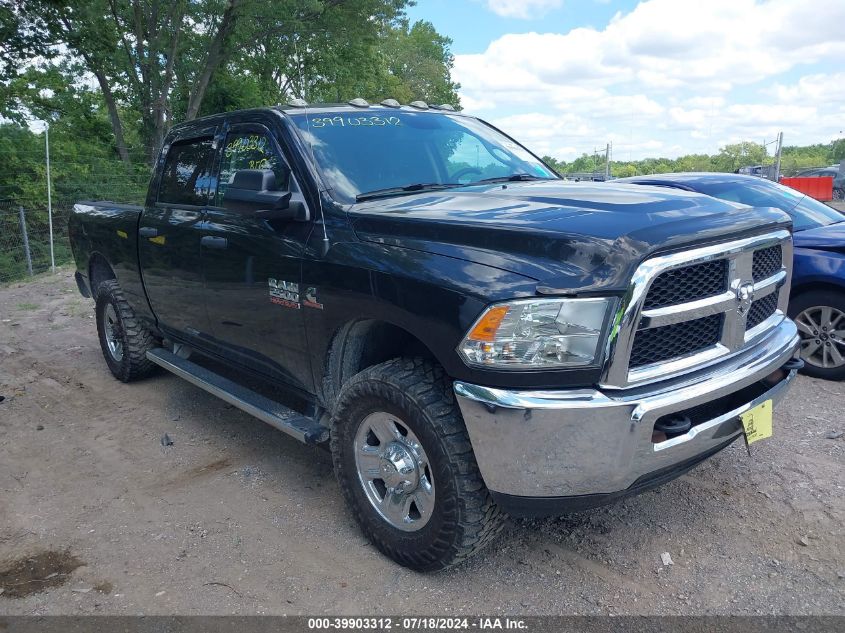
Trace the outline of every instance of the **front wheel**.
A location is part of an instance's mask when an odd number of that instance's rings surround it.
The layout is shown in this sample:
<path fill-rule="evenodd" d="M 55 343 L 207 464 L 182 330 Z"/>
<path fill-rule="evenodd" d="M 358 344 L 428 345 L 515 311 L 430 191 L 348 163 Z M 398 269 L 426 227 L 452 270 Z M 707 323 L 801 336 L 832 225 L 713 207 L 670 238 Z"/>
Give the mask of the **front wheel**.
<path fill-rule="evenodd" d="M 830 380 L 845 380 L 845 293 L 829 290 L 808 292 L 797 296 L 790 302 L 789 315 L 796 323 L 801 337 L 801 357 L 805 361 L 804 374 Z"/>
<path fill-rule="evenodd" d="M 489 543 L 501 529 L 503 518 L 482 481 L 467 433 L 455 401 L 450 382 L 439 367 L 419 359 L 395 359 L 368 369 L 351 379 L 341 390 L 332 424 L 331 444 L 335 473 L 345 497 L 366 536 L 386 555 L 402 565 L 418 571 L 434 571 L 459 563 Z"/>

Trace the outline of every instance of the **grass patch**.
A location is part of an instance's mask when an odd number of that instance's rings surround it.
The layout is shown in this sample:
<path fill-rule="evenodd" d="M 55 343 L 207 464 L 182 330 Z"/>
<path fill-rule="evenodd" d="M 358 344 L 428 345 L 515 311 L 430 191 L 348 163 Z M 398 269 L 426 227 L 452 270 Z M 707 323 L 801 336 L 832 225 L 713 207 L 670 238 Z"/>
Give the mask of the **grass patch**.
<path fill-rule="evenodd" d="M 38 304 L 30 303 L 20 303 L 16 305 L 19 310 L 28 311 L 32 311 L 37 309 L 40 307 Z"/>

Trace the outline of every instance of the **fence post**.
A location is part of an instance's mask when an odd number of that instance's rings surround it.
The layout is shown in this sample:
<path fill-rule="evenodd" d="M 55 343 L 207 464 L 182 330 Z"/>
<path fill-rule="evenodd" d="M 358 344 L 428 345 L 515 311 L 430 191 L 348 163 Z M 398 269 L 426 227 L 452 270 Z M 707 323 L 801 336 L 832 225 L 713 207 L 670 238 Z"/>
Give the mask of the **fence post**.
<path fill-rule="evenodd" d="M 45 121 L 45 143 L 46 165 L 47 192 L 48 208 L 49 234 L 51 266 L 51 270 L 55 275 L 55 263 L 54 248 L 52 207 L 51 194 L 50 154 L 49 149 L 49 121 Z"/>
<path fill-rule="evenodd" d="M 19 216 L 21 231 L 23 239 L 24 250 L 27 264 L 27 269 L 29 276 L 33 276 L 33 272 L 30 248 L 29 246 L 28 235 L 25 222 L 25 214 L 23 206 L 19 206 Z"/>

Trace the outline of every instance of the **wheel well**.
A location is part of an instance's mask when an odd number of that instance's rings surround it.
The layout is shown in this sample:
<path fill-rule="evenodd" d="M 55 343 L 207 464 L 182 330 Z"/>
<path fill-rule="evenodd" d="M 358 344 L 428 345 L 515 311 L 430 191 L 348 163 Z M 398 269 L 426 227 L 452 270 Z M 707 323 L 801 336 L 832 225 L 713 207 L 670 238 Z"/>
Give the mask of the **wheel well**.
<path fill-rule="evenodd" d="M 111 266 L 105 258 L 98 253 L 94 253 L 89 260 L 89 286 L 91 290 L 92 296 L 96 297 L 97 287 L 104 281 L 116 278 Z"/>
<path fill-rule="evenodd" d="M 840 293 L 845 292 L 845 287 L 833 283 L 823 282 L 812 282 L 792 288 L 790 292 L 790 300 L 792 300 L 798 296 L 810 292 L 817 291 L 840 292 Z"/>
<path fill-rule="evenodd" d="M 337 330 L 332 340 L 325 363 L 322 390 L 322 396 L 327 409 L 331 410 L 337 395 L 345 382 L 365 369 L 397 357 L 419 357 L 433 359 L 434 355 L 420 339 L 402 328 L 386 322 L 375 320 L 358 320 L 344 325 Z"/>

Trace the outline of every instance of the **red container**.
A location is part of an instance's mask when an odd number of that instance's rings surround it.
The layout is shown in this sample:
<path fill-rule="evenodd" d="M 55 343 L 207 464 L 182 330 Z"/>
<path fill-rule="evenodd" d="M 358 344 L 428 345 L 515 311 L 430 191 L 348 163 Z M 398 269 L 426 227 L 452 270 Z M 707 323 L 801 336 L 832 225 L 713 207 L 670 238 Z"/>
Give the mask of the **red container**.
<path fill-rule="evenodd" d="M 782 178 L 780 183 L 803 193 L 820 201 L 828 201 L 832 199 L 833 195 L 833 177 L 827 176 L 822 177 L 802 177 Z"/>

